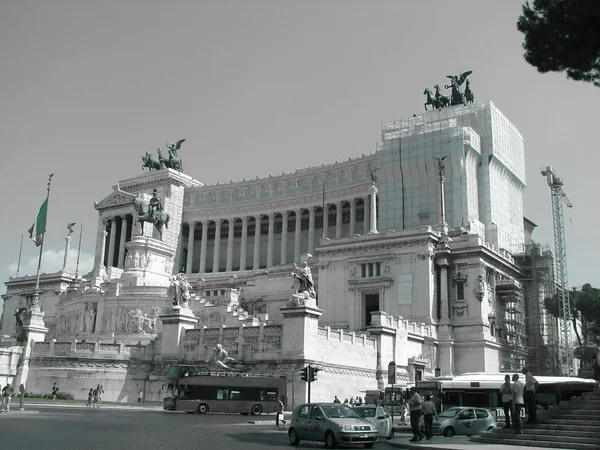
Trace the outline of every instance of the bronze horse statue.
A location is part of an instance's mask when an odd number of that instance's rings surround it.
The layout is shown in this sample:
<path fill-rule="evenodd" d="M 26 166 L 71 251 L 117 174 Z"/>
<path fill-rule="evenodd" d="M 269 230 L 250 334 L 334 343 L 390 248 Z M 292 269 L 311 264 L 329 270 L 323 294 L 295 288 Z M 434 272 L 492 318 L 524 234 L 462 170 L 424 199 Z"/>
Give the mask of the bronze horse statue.
<path fill-rule="evenodd" d="M 429 88 L 425 88 L 424 92 L 422 93 L 426 95 L 426 102 L 424 105 L 426 112 L 427 110 L 427 105 L 431 105 L 434 109 L 439 109 L 439 103 L 436 99 L 432 94 L 431 90 Z"/>
<path fill-rule="evenodd" d="M 474 95 L 470 87 L 470 80 L 467 79 L 466 82 L 464 94 L 466 102 L 467 103 L 473 103 L 474 101 Z"/>
<path fill-rule="evenodd" d="M 156 158 L 148 152 L 146 152 L 146 156 L 142 156 L 143 165 L 142 166 L 142 170 L 146 169 L 147 167 L 150 171 L 155 170 L 160 170 L 162 167 L 161 162 Z"/>
<path fill-rule="evenodd" d="M 159 148 L 158 151 L 158 159 L 163 167 L 171 168 L 180 172 L 182 172 L 182 162 L 180 158 L 175 155 L 173 150 L 169 148 L 168 153 L 169 151 L 169 159 L 163 157 Z"/>
<path fill-rule="evenodd" d="M 148 202 L 140 197 L 135 197 L 132 201 L 135 209 L 138 216 L 136 220 L 141 225 L 142 235 L 144 230 L 144 222 L 148 222 L 152 223 L 160 234 L 160 238 L 162 241 L 162 232 L 163 224 L 167 230 L 170 218 L 169 214 L 163 211 L 156 211 L 150 210 Z"/>
<path fill-rule="evenodd" d="M 436 91 L 435 95 L 435 99 L 437 100 L 439 106 L 437 107 L 441 108 L 445 107 L 450 106 L 450 97 L 446 95 L 444 95 L 440 93 L 440 89 L 441 89 L 439 84 L 436 84 L 434 87 Z"/>

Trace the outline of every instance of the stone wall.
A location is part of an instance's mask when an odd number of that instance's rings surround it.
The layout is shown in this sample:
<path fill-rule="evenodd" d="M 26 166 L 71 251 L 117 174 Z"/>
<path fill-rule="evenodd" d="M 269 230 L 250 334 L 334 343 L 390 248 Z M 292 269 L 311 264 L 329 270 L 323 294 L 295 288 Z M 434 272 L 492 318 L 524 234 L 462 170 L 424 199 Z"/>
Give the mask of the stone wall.
<path fill-rule="evenodd" d="M 17 368 L 23 349 L 21 346 L 11 346 L 9 347 L 0 347 L 0 383 L 3 388 L 7 382 L 12 383 L 12 382 L 17 373 Z"/>

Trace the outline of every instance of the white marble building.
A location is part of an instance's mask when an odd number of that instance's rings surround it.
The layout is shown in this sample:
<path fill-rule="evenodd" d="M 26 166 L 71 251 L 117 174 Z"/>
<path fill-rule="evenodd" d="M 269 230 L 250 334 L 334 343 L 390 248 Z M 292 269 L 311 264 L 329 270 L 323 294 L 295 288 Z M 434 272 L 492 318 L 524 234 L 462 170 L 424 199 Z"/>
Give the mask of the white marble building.
<path fill-rule="evenodd" d="M 318 290 L 318 326 L 348 334 L 371 334 L 374 314 L 379 311 L 426 332 L 416 334 L 400 348 L 375 350 L 395 359 L 408 378 L 416 379 L 439 372 L 497 371 L 508 366 L 507 341 L 524 338 L 503 324 L 505 302 L 523 302 L 522 272 L 511 255 L 525 243 L 522 194 L 525 187 L 524 149 L 521 135 L 491 101 L 426 112 L 408 119 L 382 124 L 382 140 L 375 153 L 342 162 L 299 170 L 293 173 L 209 186 L 171 168 L 145 173 L 117 182 L 109 196 L 97 203 L 98 221 L 95 267 L 88 281 L 42 296 L 43 309 L 55 312 L 45 318 L 49 336 L 59 341 L 116 342 L 127 346 L 141 343 L 153 347 L 152 355 L 161 355 L 155 346 L 161 330 L 158 316 L 167 309 L 166 292 L 171 274 L 185 272 L 196 293 L 189 304 L 199 320 L 196 328 L 253 326 L 282 324 L 291 291 L 293 265 L 307 255 Z M 141 236 L 132 202 L 137 195 L 148 200 L 154 188 L 171 219 L 160 240 L 148 222 Z M 12 289 L 18 280 L 9 281 L 4 307 L 10 310 L 26 293 Z M 437 157 L 445 157 L 444 207 L 445 220 L 443 224 Z M 264 360 L 265 356 L 253 358 L 253 347 L 230 341 L 245 358 Z M 196 362 L 213 342 L 200 349 L 180 354 L 183 359 Z M 350 368 L 356 364 L 347 352 L 348 358 L 337 365 Z M 237 293 L 235 302 L 222 300 L 232 291 Z M 379 367 L 359 367 L 375 376 Z M 3 333 L 12 332 L 5 314 Z M 278 357 L 282 347 L 271 348 Z"/>

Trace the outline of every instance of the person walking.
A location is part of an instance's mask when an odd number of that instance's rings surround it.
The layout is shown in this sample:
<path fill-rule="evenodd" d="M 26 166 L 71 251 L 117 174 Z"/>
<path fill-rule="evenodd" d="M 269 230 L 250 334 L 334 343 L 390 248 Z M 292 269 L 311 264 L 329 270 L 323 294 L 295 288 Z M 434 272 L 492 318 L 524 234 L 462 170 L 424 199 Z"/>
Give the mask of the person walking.
<path fill-rule="evenodd" d="M 91 407 L 93 402 L 94 398 L 93 388 L 90 388 L 88 395 L 88 402 L 86 403 L 86 407 Z"/>
<path fill-rule="evenodd" d="M 5 413 L 10 411 L 10 405 L 12 396 L 14 391 L 13 390 L 10 384 L 7 382 L 6 386 L 2 389 L 2 396 L 3 398 L 2 409 Z"/>
<path fill-rule="evenodd" d="M 138 403 L 142 403 L 143 397 L 143 391 L 141 388 L 138 392 Z"/>
<path fill-rule="evenodd" d="M 513 392 L 513 401 L 514 413 L 513 420 L 516 430 L 516 434 L 523 434 L 522 428 L 521 411 L 524 406 L 524 387 L 523 383 L 519 381 L 519 374 L 514 374 L 512 378 L 513 382 L 512 388 Z"/>
<path fill-rule="evenodd" d="M 425 401 L 422 405 L 422 410 L 424 417 L 425 430 L 425 434 L 427 439 L 431 439 L 433 436 L 432 428 L 434 416 L 436 420 L 439 420 L 435 406 L 432 400 L 430 395 L 426 395 Z"/>
<path fill-rule="evenodd" d="M 511 429 L 511 419 L 510 417 L 512 413 L 514 420 L 513 399 L 513 389 L 511 383 L 510 375 L 506 374 L 505 377 L 505 382 L 501 385 L 500 389 L 501 399 L 503 406 L 505 421 L 505 428 Z"/>
<path fill-rule="evenodd" d="M 537 380 L 531 373 L 527 368 L 523 368 L 522 372 L 525 376 L 525 387 L 524 400 L 526 411 L 529 417 L 528 419 L 528 423 L 537 423 L 537 412 L 535 400 L 535 393 L 537 389 L 539 384 Z"/>
<path fill-rule="evenodd" d="M 421 441 L 425 436 L 420 430 L 419 421 L 422 414 L 421 406 L 423 402 L 422 398 L 416 390 L 416 388 L 413 388 L 414 393 L 408 403 L 410 416 L 410 421 L 413 434 L 413 438 L 409 442 L 414 442 Z"/>
<path fill-rule="evenodd" d="M 52 396 L 53 400 L 56 400 L 57 395 L 59 391 L 59 388 L 56 382 L 54 382 L 52 390 Z"/>
<path fill-rule="evenodd" d="M 276 415 L 276 426 L 279 427 L 279 423 L 281 420 L 281 422 L 285 427 L 287 423 L 287 422 L 284 418 L 284 404 L 280 397 L 277 399 L 278 405 Z"/>

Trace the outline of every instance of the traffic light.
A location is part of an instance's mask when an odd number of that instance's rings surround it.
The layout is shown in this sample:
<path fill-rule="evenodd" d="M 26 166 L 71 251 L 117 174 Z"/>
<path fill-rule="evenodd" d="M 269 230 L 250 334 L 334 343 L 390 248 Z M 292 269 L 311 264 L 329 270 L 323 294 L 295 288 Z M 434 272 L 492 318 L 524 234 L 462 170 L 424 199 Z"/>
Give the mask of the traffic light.
<path fill-rule="evenodd" d="M 301 380 L 306 382 L 310 382 L 310 367 L 308 366 L 301 370 Z"/>
<path fill-rule="evenodd" d="M 317 375 L 318 373 L 321 369 L 315 367 L 311 367 L 310 374 L 310 381 L 313 382 L 317 381 Z"/>

